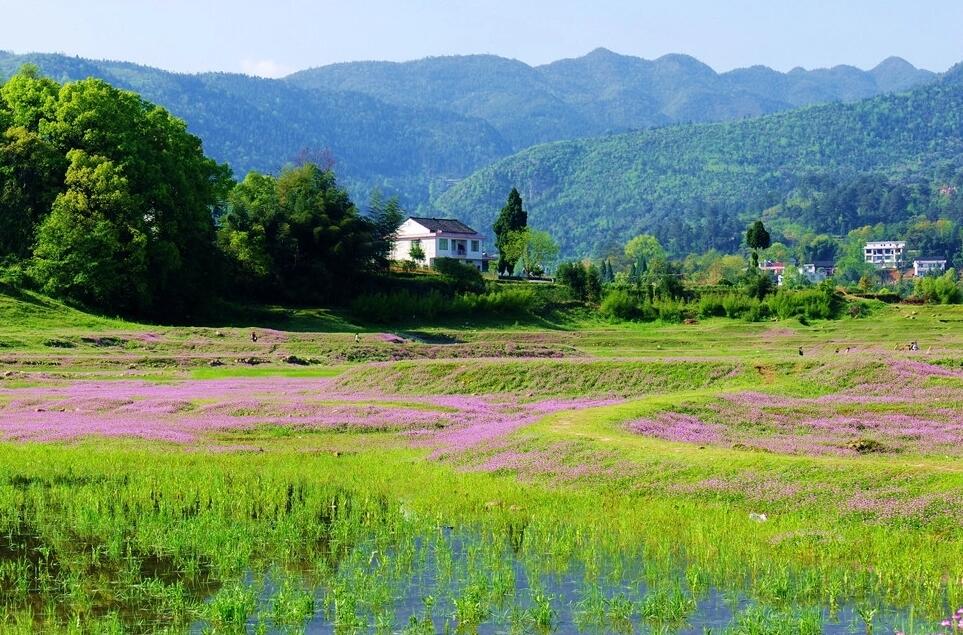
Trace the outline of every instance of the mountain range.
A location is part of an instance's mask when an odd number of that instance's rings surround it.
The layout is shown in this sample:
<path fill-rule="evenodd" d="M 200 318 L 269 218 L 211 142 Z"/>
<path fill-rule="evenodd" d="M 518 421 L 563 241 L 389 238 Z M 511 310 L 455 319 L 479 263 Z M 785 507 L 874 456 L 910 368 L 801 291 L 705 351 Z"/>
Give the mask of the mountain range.
<path fill-rule="evenodd" d="M 650 61 L 598 49 L 585 56 L 533 67 L 515 60 L 488 55 L 439 57 L 404 63 L 356 62 L 303 70 L 278 81 L 226 73 L 180 74 L 124 62 L 98 61 L 53 54 L 17 55 L 0 51 L 0 80 L 12 74 L 24 63 L 36 64 L 42 72 L 60 81 L 98 77 L 163 106 L 186 121 L 190 130 L 203 139 L 207 154 L 231 165 L 238 177 L 252 169 L 274 173 L 303 153 L 333 157 L 339 178 L 362 203 L 374 187 L 399 196 L 408 210 L 429 213 L 440 199 L 449 211 L 460 195 L 443 193 L 476 171 L 535 144 L 583 138 L 684 123 L 726 121 L 783 111 L 813 103 L 855 100 L 934 82 L 935 75 L 892 57 L 867 72 L 847 65 L 815 70 L 794 69 L 785 74 L 760 66 L 719 73 L 690 56 L 670 54 Z"/>
<path fill-rule="evenodd" d="M 549 229 L 561 242 L 565 254 L 598 254 L 607 244 L 623 242 L 632 234 L 681 223 L 704 223 L 706 219 L 752 210 L 759 212 L 808 178 L 822 176 L 844 179 L 870 174 L 901 182 L 932 181 L 939 175 L 958 177 L 963 167 L 963 65 L 959 65 L 935 82 L 909 90 L 848 103 L 836 102 L 731 122 L 670 126 L 630 133 L 538 145 L 501 160 L 453 186 L 435 201 L 438 209 L 484 228 L 511 187 L 517 187 L 526 203 L 531 224 Z"/>
<path fill-rule="evenodd" d="M 409 62 L 356 62 L 332 65 L 293 73 L 286 80 L 302 87 L 360 92 L 392 104 L 411 107 L 438 107 L 489 122 L 515 150 L 548 141 L 592 136 L 675 123 L 719 121 L 771 113 L 813 103 L 859 99 L 932 81 L 934 73 L 916 68 L 901 58 L 890 57 L 868 72 L 848 65 L 809 71 L 797 68 L 785 74 L 761 65 L 720 74 L 691 56 L 673 54 L 650 60 L 621 55 L 600 47 L 585 56 L 533 67 L 522 62 L 489 55 L 438 57 Z"/>

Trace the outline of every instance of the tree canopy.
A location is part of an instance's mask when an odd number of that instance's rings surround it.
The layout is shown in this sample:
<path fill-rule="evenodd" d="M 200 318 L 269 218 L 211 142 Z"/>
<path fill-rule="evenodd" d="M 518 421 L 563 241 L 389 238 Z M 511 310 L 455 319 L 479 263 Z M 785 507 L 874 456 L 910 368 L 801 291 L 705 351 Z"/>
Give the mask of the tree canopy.
<path fill-rule="evenodd" d="M 211 275 L 216 267 L 213 214 L 231 186 L 230 169 L 204 156 L 200 140 L 187 132 L 184 123 L 132 93 L 121 91 L 100 80 L 89 79 L 60 86 L 27 67 L 0 88 L 0 120 L 7 123 L 0 144 L 0 220 L 12 229 L 0 242 L 0 259 L 21 260 L 34 256 L 32 273 L 41 287 L 64 297 L 114 311 L 176 317 L 209 295 Z"/>
<path fill-rule="evenodd" d="M 495 242 L 499 252 L 498 270 L 500 274 L 507 274 L 512 275 L 518 258 L 507 254 L 505 250 L 512 251 L 508 244 L 512 239 L 512 233 L 524 230 L 527 226 L 528 213 L 524 210 L 521 197 L 517 189 L 513 187 L 493 226 L 496 238 Z"/>
<path fill-rule="evenodd" d="M 375 266 L 376 257 L 380 255 L 376 223 L 361 216 L 344 189 L 338 186 L 334 174 L 313 164 L 286 168 L 277 178 L 252 172 L 229 193 L 227 211 L 219 222 L 218 241 L 233 267 L 239 289 L 250 288 L 261 298 L 279 298 L 291 301 L 313 301 L 335 298 L 363 273 Z"/>

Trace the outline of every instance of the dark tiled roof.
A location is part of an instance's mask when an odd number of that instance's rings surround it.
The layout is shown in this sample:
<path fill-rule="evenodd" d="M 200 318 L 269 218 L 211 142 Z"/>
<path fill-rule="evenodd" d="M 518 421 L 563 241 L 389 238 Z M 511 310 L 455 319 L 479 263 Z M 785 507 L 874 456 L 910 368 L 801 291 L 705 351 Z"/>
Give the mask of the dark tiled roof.
<path fill-rule="evenodd" d="M 450 219 L 427 218 L 421 217 L 411 217 L 410 219 L 415 221 L 433 232 L 472 234 L 478 233 L 476 231 L 458 220 Z"/>

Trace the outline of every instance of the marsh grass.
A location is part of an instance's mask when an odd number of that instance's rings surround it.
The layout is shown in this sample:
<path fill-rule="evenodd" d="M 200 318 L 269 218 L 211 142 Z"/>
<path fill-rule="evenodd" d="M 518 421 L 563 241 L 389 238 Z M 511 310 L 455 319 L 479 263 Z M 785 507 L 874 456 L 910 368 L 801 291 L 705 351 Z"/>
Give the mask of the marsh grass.
<path fill-rule="evenodd" d="M 713 628 L 713 632 L 809 634 L 844 625 L 928 634 L 963 602 L 963 550 L 957 505 L 963 484 L 958 458 L 924 453 L 875 453 L 858 456 L 815 456 L 677 442 L 634 434 L 624 424 L 670 411 L 702 416 L 728 396 L 749 390 L 781 398 L 814 399 L 876 383 L 884 388 L 916 380 L 890 363 L 946 360 L 938 367 L 952 372 L 963 343 L 954 308 L 881 308 L 869 319 L 748 324 L 713 318 L 694 325 L 615 325 L 592 321 L 553 328 L 506 324 L 483 328 L 412 324 L 420 338 L 393 344 L 369 333 L 358 344 L 344 323 L 323 335 L 306 332 L 332 316 L 288 316 L 305 328 L 262 332 L 257 348 L 250 346 L 248 327 L 159 327 L 93 317 L 29 294 L 20 299 L 0 295 L 2 369 L 15 371 L 0 382 L 0 409 L 15 402 L 22 388 L 69 385 L 80 378 L 156 381 L 317 378 L 346 390 L 370 391 L 370 405 L 446 410 L 404 395 L 498 396 L 523 413 L 549 396 L 617 396 L 617 404 L 564 408 L 477 446 L 438 457 L 392 428 L 310 430 L 282 423 L 209 434 L 186 446 L 130 439 L 87 439 L 55 443 L 0 443 L 0 629 L 4 632 L 295 632 L 320 628 L 344 632 L 570 631 L 623 632 Z M 840 413 L 922 415 L 930 403 L 838 407 Z M 208 367 L 210 358 L 269 356 L 264 365 Z M 918 379 L 924 389 L 958 390 L 961 380 L 951 374 Z M 506 451 L 529 458 L 488 472 L 480 466 Z M 293 368 L 276 360 L 289 353 L 318 359 L 317 365 Z M 915 357 L 893 349 L 911 339 L 935 350 Z M 776 412 L 788 416 L 816 412 L 807 406 Z M 74 348 L 46 347 L 45 340 L 69 342 Z"/>

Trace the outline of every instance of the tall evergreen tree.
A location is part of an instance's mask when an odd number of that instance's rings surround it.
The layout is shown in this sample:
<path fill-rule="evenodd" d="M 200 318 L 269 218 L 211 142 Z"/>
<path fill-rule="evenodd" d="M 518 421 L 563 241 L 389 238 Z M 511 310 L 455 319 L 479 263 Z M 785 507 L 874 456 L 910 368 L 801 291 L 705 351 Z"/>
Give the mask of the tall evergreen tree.
<path fill-rule="evenodd" d="M 496 245 L 500 253 L 498 265 L 499 275 L 513 275 L 517 259 L 506 258 L 504 251 L 511 239 L 511 234 L 525 229 L 527 225 L 527 213 L 524 209 L 521 197 L 517 189 L 513 187 L 509 195 L 506 203 L 501 210 L 493 227 L 496 237 Z"/>
<path fill-rule="evenodd" d="M 758 251 L 766 249 L 771 245 L 770 233 L 766 230 L 761 220 L 757 220 L 748 229 L 746 235 L 746 243 L 749 248 L 753 250 L 752 255 L 752 259 L 753 267 L 758 267 L 758 259 L 759 261 Z"/>

